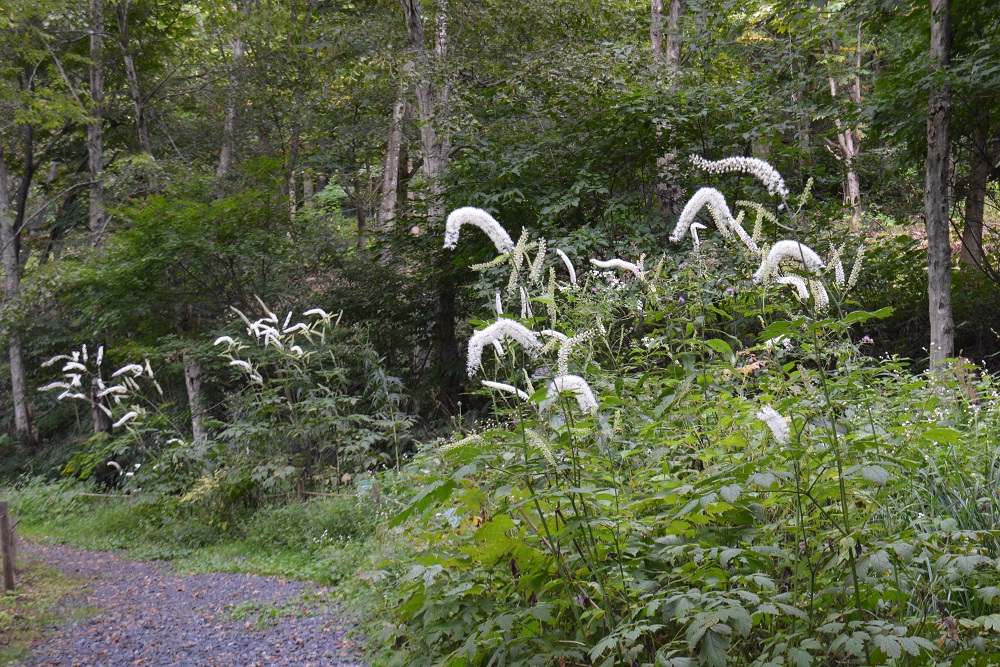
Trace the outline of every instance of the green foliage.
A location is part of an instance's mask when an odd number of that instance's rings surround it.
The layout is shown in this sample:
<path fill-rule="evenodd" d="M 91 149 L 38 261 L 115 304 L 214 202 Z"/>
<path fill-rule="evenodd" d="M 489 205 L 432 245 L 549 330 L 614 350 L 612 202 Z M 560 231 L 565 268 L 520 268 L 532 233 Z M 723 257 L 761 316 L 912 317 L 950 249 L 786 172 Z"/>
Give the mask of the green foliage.
<path fill-rule="evenodd" d="M 394 649 L 379 659 L 389 665 L 581 663 L 690 665 L 941 664 L 974 656 L 985 664 L 1000 657 L 992 589 L 997 583 L 995 506 L 985 491 L 995 478 L 997 391 L 993 380 L 957 371 L 952 383 L 910 374 L 896 359 L 871 359 L 852 341 L 852 330 L 888 317 L 892 311 L 849 311 L 850 302 L 831 280 L 831 314 L 776 287 L 756 287 L 746 278 L 752 265 L 725 245 L 709 242 L 679 266 L 667 262 L 635 281 L 592 272 L 574 286 L 559 282 L 555 308 L 522 323 L 586 336 L 552 347 L 532 362 L 510 351 L 484 354 L 483 374 L 527 391 L 527 402 L 501 390 L 493 393 L 493 422 L 472 426 L 472 436 L 426 447 L 410 469 L 417 493 L 392 523 L 401 523 L 413 551 L 407 562 L 376 564 L 386 597 L 379 642 Z M 599 399 L 593 413 L 571 393 L 552 397 L 543 385 L 565 371 L 584 377 Z M 538 294 L 541 287 L 515 275 L 513 280 Z"/>

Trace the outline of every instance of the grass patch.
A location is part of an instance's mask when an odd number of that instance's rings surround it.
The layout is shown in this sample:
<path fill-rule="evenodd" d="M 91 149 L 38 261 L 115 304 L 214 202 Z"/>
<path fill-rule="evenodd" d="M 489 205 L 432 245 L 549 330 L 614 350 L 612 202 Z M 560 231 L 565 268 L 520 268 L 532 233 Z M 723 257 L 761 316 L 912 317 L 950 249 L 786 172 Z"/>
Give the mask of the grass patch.
<path fill-rule="evenodd" d="M 46 631 L 57 625 L 82 618 L 94 613 L 95 608 L 88 606 L 66 604 L 67 599 L 82 592 L 80 579 L 68 576 L 34 557 L 20 557 L 16 583 L 17 589 L 0 597 L 0 666 L 20 661 L 29 656 L 32 645 L 42 639 Z"/>

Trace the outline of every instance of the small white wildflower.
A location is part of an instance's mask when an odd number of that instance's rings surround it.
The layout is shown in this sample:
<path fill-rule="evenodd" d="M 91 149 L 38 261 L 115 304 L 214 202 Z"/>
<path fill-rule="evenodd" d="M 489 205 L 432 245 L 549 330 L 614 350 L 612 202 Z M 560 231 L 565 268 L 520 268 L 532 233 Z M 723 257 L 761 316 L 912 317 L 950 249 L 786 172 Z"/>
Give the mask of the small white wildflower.
<path fill-rule="evenodd" d="M 525 433 L 527 441 L 540 450 L 550 465 L 555 466 L 557 462 L 551 447 L 542 436 L 532 429 L 525 429 Z"/>
<path fill-rule="evenodd" d="M 849 278 L 847 282 L 847 289 L 852 289 L 856 284 L 859 277 L 863 259 L 866 249 L 863 244 L 859 249 Z"/>
<path fill-rule="evenodd" d="M 605 261 L 591 258 L 590 263 L 602 269 L 618 269 L 628 271 L 632 273 L 638 278 L 642 278 L 643 270 L 641 265 L 628 262 L 617 258 Z"/>
<path fill-rule="evenodd" d="M 141 375 L 144 369 L 141 365 L 137 364 L 129 364 L 119 369 L 112 374 L 111 378 L 117 377 L 126 373 L 130 373 L 136 376 Z"/>
<path fill-rule="evenodd" d="M 42 367 L 49 367 L 58 361 L 65 360 L 70 360 L 73 358 L 68 355 L 57 355 L 46 361 L 41 364 Z"/>
<path fill-rule="evenodd" d="M 297 345 L 294 345 L 289 348 L 291 352 L 297 355 L 297 356 L 301 356 L 305 353 L 304 352 L 301 347 Z"/>
<path fill-rule="evenodd" d="M 487 387 L 493 389 L 516 395 L 520 398 L 525 401 L 529 400 L 529 395 L 525 392 L 511 385 L 492 381 L 485 380 L 481 383 Z"/>
<path fill-rule="evenodd" d="M 766 406 L 754 415 L 766 424 L 770 429 L 774 437 L 775 441 L 782 445 L 788 444 L 790 437 L 790 428 L 784 417 L 770 406 Z"/>
<path fill-rule="evenodd" d="M 291 310 L 288 314 L 287 312 L 286 318 L 283 323 L 282 326 L 282 331 L 287 330 L 288 327 L 290 323 L 293 312 Z"/>
<path fill-rule="evenodd" d="M 87 372 L 87 367 L 80 363 L 74 361 L 70 361 L 65 364 L 62 369 L 63 373 L 73 370 L 78 370 L 83 372 Z"/>
<path fill-rule="evenodd" d="M 753 276 L 754 282 L 759 282 L 769 275 L 775 275 L 780 262 L 785 259 L 801 262 L 807 271 L 816 272 L 825 267 L 817 253 L 807 246 L 796 241 L 790 240 L 782 240 L 773 245 L 762 262 L 761 266 Z"/>
<path fill-rule="evenodd" d="M 229 363 L 230 366 L 236 366 L 244 369 L 249 372 L 254 372 L 252 366 L 248 362 L 241 360 L 234 360 Z"/>
<path fill-rule="evenodd" d="M 829 297 L 824 285 L 819 279 L 810 279 L 809 283 L 816 307 L 817 311 L 821 313 L 826 312 L 829 307 Z"/>
<path fill-rule="evenodd" d="M 72 387 L 69 383 L 61 382 L 53 382 L 49 384 L 38 388 L 38 391 L 47 391 L 58 388 L 68 390 Z"/>
<path fill-rule="evenodd" d="M 541 239 L 538 243 L 537 253 L 534 261 L 530 263 L 529 274 L 529 280 L 532 284 L 536 283 L 540 280 L 544 266 L 544 260 L 547 243 L 546 239 Z"/>
<path fill-rule="evenodd" d="M 799 300 L 806 300 L 809 296 L 809 291 L 805 279 L 798 276 L 790 275 L 776 278 L 778 284 L 795 286 Z"/>
<path fill-rule="evenodd" d="M 324 319 L 329 319 L 330 316 L 322 309 L 318 308 L 314 308 L 304 312 L 303 315 L 306 316 L 318 315 Z"/>
<path fill-rule="evenodd" d="M 746 173 L 755 177 L 763 183 L 771 195 L 776 194 L 784 199 L 788 196 L 789 192 L 781 175 L 772 165 L 762 159 L 740 156 L 727 158 L 715 161 L 710 161 L 696 155 L 691 157 L 692 162 L 695 166 L 711 173 L 738 172 Z"/>
<path fill-rule="evenodd" d="M 462 207 L 450 213 L 446 221 L 446 229 L 444 245 L 444 249 L 456 249 L 459 236 L 460 227 L 464 224 L 471 224 L 480 228 L 491 240 L 500 253 L 511 253 L 514 249 L 514 244 L 511 238 L 504 228 L 488 213 L 481 209 L 473 207 Z"/>
<path fill-rule="evenodd" d="M 127 388 L 120 386 L 116 385 L 107 388 L 97 394 L 97 398 L 101 398 L 110 394 L 123 394 L 128 392 Z"/>
<path fill-rule="evenodd" d="M 521 317 L 523 319 L 533 318 L 533 314 L 530 305 L 530 301 L 528 293 L 525 287 L 520 286 Z"/>
<path fill-rule="evenodd" d="M 504 318 L 476 332 L 469 338 L 467 364 L 467 370 L 470 377 L 474 375 L 481 365 L 482 352 L 485 345 L 500 341 L 506 337 L 510 337 L 523 346 L 530 355 L 534 356 L 542 346 L 533 331 L 513 320 Z"/>
<path fill-rule="evenodd" d="M 154 376 L 150 363 L 148 359 L 144 359 L 145 365 L 145 371 L 148 376 L 151 380 Z"/>
<path fill-rule="evenodd" d="M 695 222 L 690 225 L 690 230 L 693 240 L 695 248 L 699 248 L 701 244 L 698 234 L 698 230 L 703 229 L 707 229 L 707 226 L 697 222 Z"/>
<path fill-rule="evenodd" d="M 290 327 L 284 327 L 282 331 L 283 334 L 292 334 L 300 331 L 305 332 L 309 332 L 309 327 L 304 323 L 299 322 L 294 325 Z"/>
<path fill-rule="evenodd" d="M 763 343 L 764 349 L 776 349 L 779 345 L 788 351 L 792 351 L 794 349 L 794 345 L 789 338 L 783 335 L 780 335 L 776 337 L 768 339 Z"/>
<path fill-rule="evenodd" d="M 577 278 L 574 266 L 569 258 L 564 251 L 560 249 L 556 249 L 557 254 L 563 262 L 569 272 L 571 284 L 577 284 Z"/>
<path fill-rule="evenodd" d="M 102 344 L 98 349 L 97 357 L 95 362 L 97 366 L 100 366 L 102 363 L 104 352 L 104 347 Z"/>
<path fill-rule="evenodd" d="M 70 380 L 70 387 L 82 387 L 82 375 L 78 374 L 68 374 L 66 375 Z M 98 383 L 99 387 L 104 383 L 98 377 Z M 103 387 L 100 388 L 103 389 Z"/>
<path fill-rule="evenodd" d="M 138 412 L 134 411 L 130 411 L 123 416 L 119 420 L 112 424 L 112 428 L 117 428 L 121 426 L 130 420 L 138 416 Z"/>
<path fill-rule="evenodd" d="M 562 375 L 553 379 L 548 388 L 550 400 L 564 392 L 574 393 L 581 411 L 587 414 L 591 414 L 596 413 L 598 407 L 596 399 L 591 389 L 586 381 L 581 377 L 574 375 Z"/>
<path fill-rule="evenodd" d="M 840 250 L 836 247 L 832 253 L 831 262 L 834 268 L 836 284 L 841 287 L 845 285 L 845 273 L 842 261 L 840 255 Z"/>
<path fill-rule="evenodd" d="M 82 358 L 84 362 L 88 362 L 88 353 L 86 344 L 83 344 L 81 350 L 82 348 Z"/>
<path fill-rule="evenodd" d="M 121 465 L 114 461 L 108 461 L 106 465 L 110 467 L 112 467 L 120 471 L 122 471 L 122 469 Z"/>

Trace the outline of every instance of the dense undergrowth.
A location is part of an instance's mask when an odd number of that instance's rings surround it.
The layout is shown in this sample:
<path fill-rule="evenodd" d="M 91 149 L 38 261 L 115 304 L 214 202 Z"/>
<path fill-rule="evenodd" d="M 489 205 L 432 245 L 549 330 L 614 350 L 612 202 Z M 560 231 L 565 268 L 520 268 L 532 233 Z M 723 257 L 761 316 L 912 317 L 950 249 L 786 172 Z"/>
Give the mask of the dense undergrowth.
<path fill-rule="evenodd" d="M 368 630 L 375 665 L 866 665 L 993 664 L 1000 659 L 1000 579 L 998 389 L 995 378 L 966 363 L 917 374 L 901 359 L 883 354 L 869 335 L 892 325 L 892 308 L 865 312 L 854 293 L 891 292 L 899 278 L 876 256 L 877 271 L 864 272 L 860 245 L 835 245 L 828 235 L 808 239 L 819 255 L 793 241 L 771 244 L 809 201 L 806 193 L 780 217 L 741 203 L 757 219 L 752 234 L 716 210 L 717 234 L 658 257 L 613 261 L 589 272 L 524 233 L 518 243 L 483 221 L 502 254 L 477 268 L 483 320 L 474 321 L 467 368 L 472 382 L 484 381 L 472 403 L 486 405 L 456 417 L 456 434 L 424 443 L 403 466 L 392 382 L 352 422 L 323 421 L 330 406 L 347 405 L 357 385 L 333 382 L 339 374 L 303 363 L 290 344 L 224 342 L 252 388 L 232 404 L 242 426 L 201 451 L 184 442 L 134 466 L 116 498 L 95 497 L 91 480 L 25 481 L 9 493 L 28 535 L 94 548 L 128 548 L 137 556 L 171 558 L 186 570 L 245 571 L 309 579 L 333 586 Z M 331 436 L 354 460 L 321 473 L 343 488 L 335 495 L 291 504 L 302 469 Z M 127 427 L 138 442 L 157 440 L 155 421 Z M 255 457 L 239 469 L 227 454 L 252 441 Z M 302 458 L 281 462 L 286 440 Z"/>

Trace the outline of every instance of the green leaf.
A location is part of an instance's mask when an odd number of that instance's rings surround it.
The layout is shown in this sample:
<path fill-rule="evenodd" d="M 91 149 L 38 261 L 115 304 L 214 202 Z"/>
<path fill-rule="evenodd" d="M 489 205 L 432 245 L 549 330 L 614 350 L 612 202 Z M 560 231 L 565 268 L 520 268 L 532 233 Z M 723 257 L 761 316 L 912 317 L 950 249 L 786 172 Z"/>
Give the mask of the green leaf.
<path fill-rule="evenodd" d="M 860 471 L 862 478 L 871 483 L 881 486 L 886 484 L 890 478 L 890 474 L 884 467 L 877 465 L 864 465 Z"/>
<path fill-rule="evenodd" d="M 732 348 L 727 342 L 721 339 L 716 338 L 705 341 L 706 345 L 718 353 L 726 355 L 728 359 L 734 356 Z"/>
<path fill-rule="evenodd" d="M 457 486 L 457 482 L 450 480 L 436 480 L 422 489 L 413 502 L 398 514 L 389 522 L 388 527 L 392 528 L 401 524 L 415 512 L 421 512 L 432 504 L 442 502 L 448 498 Z"/>

